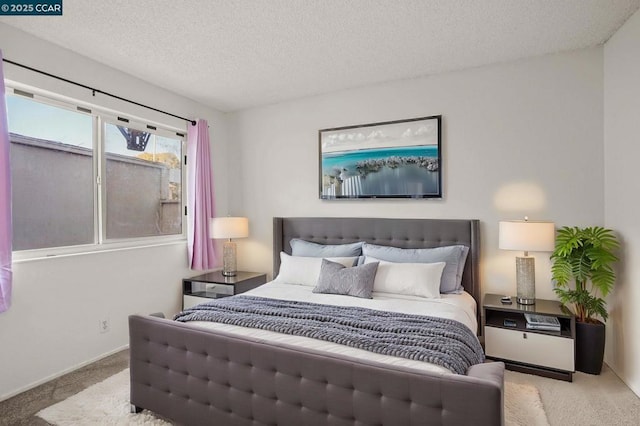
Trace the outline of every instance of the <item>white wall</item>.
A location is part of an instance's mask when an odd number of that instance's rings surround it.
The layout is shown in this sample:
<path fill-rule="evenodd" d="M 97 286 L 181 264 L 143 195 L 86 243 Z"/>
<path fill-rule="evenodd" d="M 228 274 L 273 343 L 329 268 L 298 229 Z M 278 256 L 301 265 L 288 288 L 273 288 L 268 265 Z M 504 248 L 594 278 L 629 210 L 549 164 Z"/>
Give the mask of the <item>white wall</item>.
<path fill-rule="evenodd" d="M 481 273 L 485 292 L 515 294 L 515 252 L 498 251 L 498 222 L 502 219 L 520 219 L 526 214 L 532 219 L 554 220 L 558 226 L 603 224 L 603 87 L 602 48 L 595 48 L 485 67 L 339 92 L 239 112 L 232 116 L 232 137 L 241 149 L 237 161 L 241 166 L 230 180 L 231 205 L 250 217 L 251 239 L 239 244 L 240 267 L 258 271 L 271 271 L 272 216 L 346 216 L 441 218 L 476 218 L 481 220 L 482 254 Z M 318 129 L 432 115 L 443 114 L 443 145 L 444 200 L 412 200 L 322 201 L 318 199 Z M 550 282 L 549 253 L 537 253 L 537 297 L 555 298 Z"/>
<path fill-rule="evenodd" d="M 622 239 L 621 260 L 617 267 L 618 277 L 614 293 L 609 299 L 610 318 L 607 324 L 607 340 L 606 361 L 636 394 L 640 395 L 640 265 L 640 223 L 639 219 L 640 205 L 640 174 L 637 169 L 640 156 L 640 12 L 636 12 L 606 44 L 604 50 L 604 135 L 605 157 L 605 224 L 618 232 Z"/>
<path fill-rule="evenodd" d="M 128 345 L 127 316 L 132 313 L 164 312 L 169 315 L 180 309 L 181 277 L 198 274 L 188 269 L 186 241 L 170 245 L 20 262 L 14 263 L 13 305 L 10 310 L 0 315 L 0 400 L 52 377 Z M 0 23 L 0 47 L 5 58 L 161 109 L 183 116 L 208 119 L 210 125 L 216 197 L 220 209 L 227 210 L 227 132 L 224 115 L 187 99 L 24 33 Z M 184 122 L 99 95 L 94 98 L 89 91 L 4 63 L 5 78 L 143 118 L 185 128 Z M 99 335 L 98 320 L 106 316 L 111 322 L 111 332 Z"/>

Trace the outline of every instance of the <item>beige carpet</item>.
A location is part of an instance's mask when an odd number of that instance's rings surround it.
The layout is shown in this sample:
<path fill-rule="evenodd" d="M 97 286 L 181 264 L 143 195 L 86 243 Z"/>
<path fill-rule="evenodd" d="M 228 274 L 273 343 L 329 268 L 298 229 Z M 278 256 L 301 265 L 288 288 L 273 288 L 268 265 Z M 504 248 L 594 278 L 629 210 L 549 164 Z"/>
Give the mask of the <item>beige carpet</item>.
<path fill-rule="evenodd" d="M 509 371 L 505 371 L 505 382 L 516 383 L 531 385 L 538 389 L 550 424 L 554 426 L 576 425 L 585 426 L 640 426 L 640 399 L 627 387 L 622 382 L 605 363 L 601 375 L 593 375 L 577 372 L 573 376 L 573 382 L 567 382 L 526 374 Z"/>
<path fill-rule="evenodd" d="M 157 426 L 170 424 L 156 417 L 146 410 L 139 414 L 130 414 L 129 395 L 129 369 L 125 370 L 67 399 L 40 411 L 37 416 L 52 424 L 61 426 L 92 425 L 150 425 Z M 505 417 L 506 425 L 521 426 L 548 426 L 547 420 L 538 391 L 535 387 L 529 385 L 506 382 L 505 387 Z"/>

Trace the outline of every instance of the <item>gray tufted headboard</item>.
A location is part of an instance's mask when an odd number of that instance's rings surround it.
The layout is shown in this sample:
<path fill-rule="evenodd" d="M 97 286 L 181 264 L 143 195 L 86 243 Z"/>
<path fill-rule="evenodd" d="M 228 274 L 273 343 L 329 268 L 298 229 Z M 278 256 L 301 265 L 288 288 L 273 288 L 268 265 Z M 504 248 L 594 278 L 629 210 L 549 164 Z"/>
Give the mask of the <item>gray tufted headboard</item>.
<path fill-rule="evenodd" d="M 273 277 L 279 272 L 281 250 L 291 255 L 290 241 L 293 237 L 324 244 L 337 244 L 364 241 L 375 244 L 392 246 L 402 248 L 428 248 L 459 244 L 470 247 L 463 274 L 462 284 L 466 291 L 472 295 L 476 301 L 480 303 L 481 287 L 479 273 L 479 255 L 480 249 L 479 220 L 441 219 L 406 219 L 384 218 L 348 218 L 326 217 L 320 218 L 302 217 L 292 218 L 274 217 L 273 222 Z M 480 324 L 480 310 L 478 309 L 478 324 Z"/>

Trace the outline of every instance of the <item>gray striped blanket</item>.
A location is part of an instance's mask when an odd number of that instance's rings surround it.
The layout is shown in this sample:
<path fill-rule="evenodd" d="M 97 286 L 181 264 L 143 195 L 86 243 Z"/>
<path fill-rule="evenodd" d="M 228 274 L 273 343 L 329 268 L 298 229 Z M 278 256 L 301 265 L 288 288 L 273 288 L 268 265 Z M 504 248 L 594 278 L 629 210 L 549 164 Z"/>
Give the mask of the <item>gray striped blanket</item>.
<path fill-rule="evenodd" d="M 181 322 L 196 321 L 210 321 L 277 332 L 292 335 L 308 337 L 340 344 L 381 354 L 428 362 L 444 367 L 458 374 L 465 374 L 470 366 L 484 362 L 484 353 L 476 336 L 463 324 L 455 320 L 375 310 L 357 307 L 347 307 L 247 296 L 236 296 L 218 299 L 192 307 L 178 314 L 174 319 Z"/>

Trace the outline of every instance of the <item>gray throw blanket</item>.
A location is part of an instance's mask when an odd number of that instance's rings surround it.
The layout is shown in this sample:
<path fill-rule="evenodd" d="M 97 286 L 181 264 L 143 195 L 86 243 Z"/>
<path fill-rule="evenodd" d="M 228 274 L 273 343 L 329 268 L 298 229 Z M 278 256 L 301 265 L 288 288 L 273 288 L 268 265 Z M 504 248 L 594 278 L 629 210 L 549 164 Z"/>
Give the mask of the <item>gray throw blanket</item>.
<path fill-rule="evenodd" d="M 218 299 L 195 306 L 180 313 L 174 319 L 181 322 L 196 321 L 210 321 L 277 332 L 292 335 L 308 337 L 340 344 L 381 354 L 428 362 L 444 367 L 458 374 L 465 374 L 470 366 L 484 362 L 484 353 L 476 336 L 463 324 L 455 320 L 375 310 L 357 307 L 347 307 L 246 296 L 236 296 Z"/>

